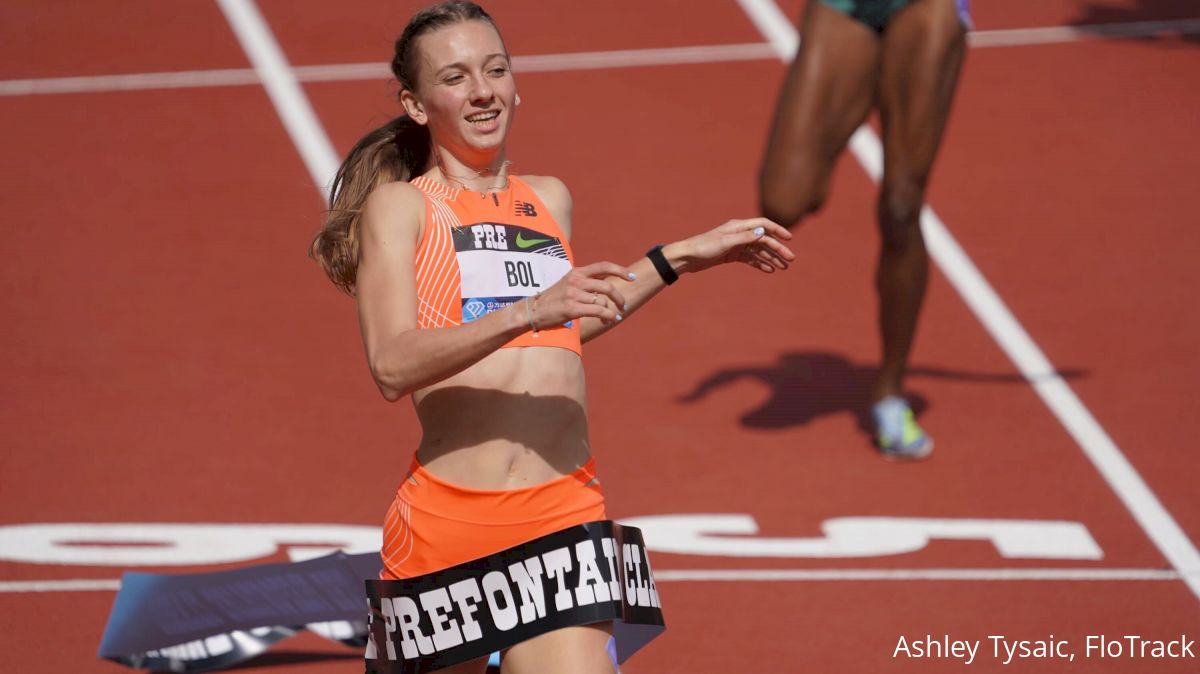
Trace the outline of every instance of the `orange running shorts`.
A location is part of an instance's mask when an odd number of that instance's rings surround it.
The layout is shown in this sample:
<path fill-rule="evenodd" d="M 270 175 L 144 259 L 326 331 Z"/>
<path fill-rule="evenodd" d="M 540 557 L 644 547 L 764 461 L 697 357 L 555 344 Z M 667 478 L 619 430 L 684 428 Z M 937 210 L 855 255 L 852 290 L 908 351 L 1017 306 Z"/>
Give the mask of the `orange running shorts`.
<path fill-rule="evenodd" d="M 571 473 L 538 485 L 512 490 L 479 490 L 455 485 L 438 478 L 423 467 L 414 454 L 410 475 L 401 484 L 385 518 L 382 554 L 384 566 L 380 574 L 382 580 L 396 580 L 424 575 L 504 550 L 530 540 L 582 523 L 606 519 L 604 497 L 595 474 L 594 459 Z"/>

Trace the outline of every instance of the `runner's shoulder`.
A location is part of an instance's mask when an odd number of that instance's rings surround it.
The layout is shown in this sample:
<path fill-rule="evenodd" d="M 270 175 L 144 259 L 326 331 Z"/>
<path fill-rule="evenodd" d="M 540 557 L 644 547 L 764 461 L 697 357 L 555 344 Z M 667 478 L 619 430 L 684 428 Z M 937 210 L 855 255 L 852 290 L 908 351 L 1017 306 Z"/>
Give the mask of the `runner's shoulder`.
<path fill-rule="evenodd" d="M 564 206 L 569 208 L 571 204 L 571 194 L 564 182 L 557 177 L 549 176 L 526 175 L 518 177 L 534 190 L 540 200 L 548 207 L 555 211 L 557 207 Z"/>
<path fill-rule="evenodd" d="M 424 218 L 425 200 L 422 192 L 410 183 L 402 181 L 395 181 L 382 184 L 373 189 L 363 205 L 361 222 L 364 230 L 367 234 L 384 235 L 391 233 L 415 233 L 419 230 Z"/>
<path fill-rule="evenodd" d="M 547 208 L 567 237 L 571 235 L 571 218 L 573 206 L 573 201 L 569 190 L 563 181 L 554 176 L 534 176 L 518 176 L 528 185 Z"/>

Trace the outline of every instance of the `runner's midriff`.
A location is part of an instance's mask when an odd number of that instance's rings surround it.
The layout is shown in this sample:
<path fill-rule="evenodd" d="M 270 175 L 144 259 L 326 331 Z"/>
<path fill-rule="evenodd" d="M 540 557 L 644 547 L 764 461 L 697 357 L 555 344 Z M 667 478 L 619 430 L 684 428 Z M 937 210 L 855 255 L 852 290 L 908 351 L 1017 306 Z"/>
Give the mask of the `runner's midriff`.
<path fill-rule="evenodd" d="M 562 348 L 530 347 L 496 351 L 463 372 L 413 395 L 423 434 L 417 453 L 423 466 L 440 478 L 471 489 L 513 489 L 531 486 L 571 473 L 590 459 L 583 366 L 578 354 Z"/>

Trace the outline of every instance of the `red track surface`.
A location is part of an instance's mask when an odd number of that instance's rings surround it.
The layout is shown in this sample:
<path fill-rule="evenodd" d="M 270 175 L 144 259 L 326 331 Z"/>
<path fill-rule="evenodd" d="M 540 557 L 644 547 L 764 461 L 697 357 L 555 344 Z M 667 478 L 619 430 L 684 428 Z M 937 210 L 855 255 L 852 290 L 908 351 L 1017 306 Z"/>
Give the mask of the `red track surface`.
<path fill-rule="evenodd" d="M 390 406 L 377 397 L 363 363 L 352 302 L 338 295 L 304 254 L 322 203 L 262 87 L 234 86 L 0 98 L 0 174 L 7 221 L 0 343 L 0 522 L 246 522 L 378 524 L 418 435 L 408 402 Z M 764 277 L 732 269 L 685 280 L 617 332 L 586 347 L 593 437 L 613 517 L 691 513 L 751 513 L 765 536 L 818 536 L 823 520 L 844 516 L 1040 519 L 1083 522 L 1104 552 L 1103 561 L 1004 560 L 987 543 L 935 541 L 917 553 L 865 559 L 767 559 L 658 554 L 655 569 L 1171 568 L 1140 526 L 940 273 L 933 277 L 908 383 L 939 449 L 928 463 L 900 465 L 879 461 L 859 424 L 877 346 L 871 276 L 876 240 L 871 220 L 874 186 L 847 155 L 826 209 L 797 232 L 798 264 L 784 276 Z M 929 201 L 1018 318 L 1194 543 L 1200 539 L 1195 378 L 1200 372 L 1199 252 L 1192 198 L 1200 168 L 1200 42 L 1193 36 L 972 49 Z M 1200 637 L 1200 601 L 1182 581 L 844 581 L 662 582 L 669 632 L 625 667 L 626 673 L 960 671 L 962 662 L 893 659 L 898 636 L 1068 638 L 1077 644 L 1088 634 Z M 560 175 L 574 191 L 579 259 L 630 261 L 649 246 L 755 211 L 755 174 L 783 67 L 777 60 L 521 74 L 522 107 L 510 153 L 516 172 Z M 11 3 L 0 12 L 0 79 L 248 67 L 246 57 L 214 3 L 105 2 Z M 528 54 L 757 42 L 763 39 L 735 2 L 538 3 L 522 0 L 492 7 L 513 53 Z M 10 672 L 120 672 L 94 656 L 113 592 L 0 592 L 0 632 Z M 383 61 L 414 3 L 262 0 L 260 5 L 292 65 Z M 1195 17 L 1193 3 L 975 0 L 978 30 Z M 396 111 L 385 82 L 355 81 L 304 86 L 339 152 Z M 355 671 L 357 654 L 305 635 L 261 660 L 265 672 Z M 1009 666 L 981 657 L 975 671 L 1197 672 L 1200 661 L 1028 660 Z M 0 581 L 118 577 L 115 568 L 0 563 Z M 727 382 L 690 403 L 680 399 L 722 372 Z"/>

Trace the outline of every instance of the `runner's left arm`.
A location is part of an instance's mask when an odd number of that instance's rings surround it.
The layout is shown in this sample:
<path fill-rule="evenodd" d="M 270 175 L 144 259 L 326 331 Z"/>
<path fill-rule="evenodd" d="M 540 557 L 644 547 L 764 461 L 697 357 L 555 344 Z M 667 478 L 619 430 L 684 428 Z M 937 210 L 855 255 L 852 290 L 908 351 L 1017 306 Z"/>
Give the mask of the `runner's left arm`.
<path fill-rule="evenodd" d="M 741 220 L 731 220 L 706 232 L 663 246 L 662 255 L 677 275 L 702 271 L 725 263 L 740 262 L 766 273 L 786 270 L 796 255 L 782 242 L 792 238 L 792 234 L 785 228 L 765 218 L 752 218 Z M 615 277 L 609 279 L 625 300 L 625 306 L 615 308 L 623 321 L 666 287 L 666 283 L 649 258 L 644 256 L 627 266 L 637 277 L 630 281 Z M 556 178 L 541 177 L 529 181 L 541 200 L 549 209 L 565 235 L 571 237 L 572 198 L 565 185 Z M 617 326 L 620 321 L 604 321 L 586 316 L 580 320 L 581 340 L 586 342 Z"/>

